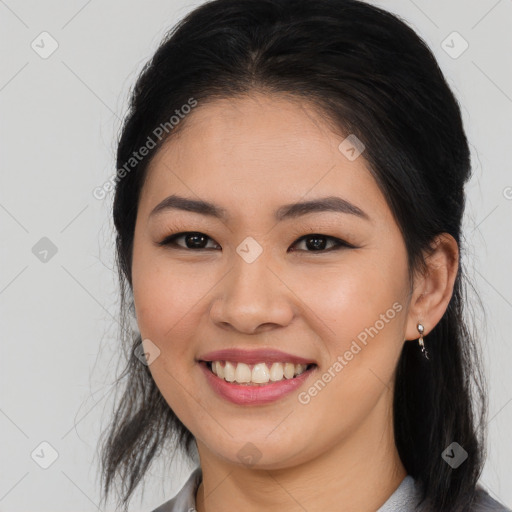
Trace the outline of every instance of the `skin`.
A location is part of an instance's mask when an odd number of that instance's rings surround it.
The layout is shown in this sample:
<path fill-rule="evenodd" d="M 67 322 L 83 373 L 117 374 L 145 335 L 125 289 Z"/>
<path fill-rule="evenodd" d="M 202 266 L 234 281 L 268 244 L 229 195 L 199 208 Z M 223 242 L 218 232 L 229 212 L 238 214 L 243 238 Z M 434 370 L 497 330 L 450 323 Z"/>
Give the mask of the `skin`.
<path fill-rule="evenodd" d="M 425 326 L 425 339 L 447 309 L 457 271 L 458 249 L 455 240 L 445 233 L 436 240 L 436 249 L 427 261 L 429 273 L 415 275 L 412 288 L 408 280 L 406 250 L 399 228 L 378 186 L 368 170 L 364 154 L 350 162 L 337 147 L 345 137 L 334 131 L 313 108 L 284 97 L 257 94 L 200 105 L 186 118 L 186 129 L 176 133 L 152 159 L 140 198 L 135 231 L 132 274 L 136 314 L 143 341 L 149 339 L 161 352 L 148 367 L 165 400 L 196 439 L 204 479 L 196 494 L 197 512 L 243 511 L 314 511 L 337 510 L 342 502 L 344 511 L 375 511 L 391 496 L 406 475 L 393 439 L 392 404 L 395 369 L 405 340 L 418 340 L 417 321 Z M 275 348 L 316 361 L 319 368 L 298 391 L 267 405 L 240 406 L 222 399 L 209 387 L 196 359 L 208 351 L 230 347 L 251 348 Z M 307 405 L 298 402 L 297 393 L 308 389 L 351 345 L 360 332 L 374 324 L 396 302 L 403 307 Z M 272 214 L 280 205 L 332 195 L 343 197 L 367 213 L 369 221 L 347 213 L 318 212 L 276 223 Z M 149 217 L 151 210 L 171 193 L 209 201 L 224 207 L 231 217 L 225 222 L 196 213 L 173 210 Z M 184 236 L 176 242 L 183 248 L 156 245 L 170 234 L 195 230 L 208 236 L 206 249 L 187 248 Z M 338 238 L 356 246 L 328 251 L 334 244 L 328 237 L 322 253 L 298 239 L 311 233 Z M 248 235 L 256 239 L 264 252 L 250 265 L 235 250 Z M 257 448 L 260 458 L 253 464 L 243 464 L 237 454 L 249 441 Z"/>

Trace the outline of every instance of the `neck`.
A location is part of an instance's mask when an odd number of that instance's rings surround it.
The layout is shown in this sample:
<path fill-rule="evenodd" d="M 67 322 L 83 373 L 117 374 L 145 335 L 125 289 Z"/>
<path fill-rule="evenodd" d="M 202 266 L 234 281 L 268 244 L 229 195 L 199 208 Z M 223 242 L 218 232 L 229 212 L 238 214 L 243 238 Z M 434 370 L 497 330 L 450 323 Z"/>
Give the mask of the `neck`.
<path fill-rule="evenodd" d="M 227 462 L 217 457 L 198 441 L 198 446 L 203 476 L 196 498 L 196 512 L 218 512 L 226 510 L 243 510 L 247 512 L 267 511 L 274 512 L 285 510 L 292 512 L 339 510 L 342 503 L 344 512 L 373 512 L 383 505 L 398 487 L 407 474 L 396 449 L 390 415 L 389 398 L 383 395 L 380 401 L 362 425 L 350 435 L 314 458 L 304 463 L 290 467 L 275 469 L 265 469 L 249 468 Z"/>

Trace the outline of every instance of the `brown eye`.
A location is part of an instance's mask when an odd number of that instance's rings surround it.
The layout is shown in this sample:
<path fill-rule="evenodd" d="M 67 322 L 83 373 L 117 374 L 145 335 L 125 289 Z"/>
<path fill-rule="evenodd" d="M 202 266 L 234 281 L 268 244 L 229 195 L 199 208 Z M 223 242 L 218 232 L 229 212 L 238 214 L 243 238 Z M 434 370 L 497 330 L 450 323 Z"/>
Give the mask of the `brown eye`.
<path fill-rule="evenodd" d="M 165 239 L 158 243 L 158 245 L 163 246 L 174 246 L 178 248 L 196 250 L 211 249 L 206 247 L 208 240 L 214 240 L 202 233 L 198 232 L 184 232 L 168 236 Z M 184 239 L 185 245 L 176 242 L 181 239 Z"/>
<path fill-rule="evenodd" d="M 341 247 L 345 247 L 349 248 L 354 246 L 342 240 L 337 238 L 325 235 L 317 234 L 311 234 L 301 237 L 294 245 L 305 242 L 306 252 L 328 252 L 339 249 Z M 334 242 L 334 245 L 326 250 L 327 241 Z"/>

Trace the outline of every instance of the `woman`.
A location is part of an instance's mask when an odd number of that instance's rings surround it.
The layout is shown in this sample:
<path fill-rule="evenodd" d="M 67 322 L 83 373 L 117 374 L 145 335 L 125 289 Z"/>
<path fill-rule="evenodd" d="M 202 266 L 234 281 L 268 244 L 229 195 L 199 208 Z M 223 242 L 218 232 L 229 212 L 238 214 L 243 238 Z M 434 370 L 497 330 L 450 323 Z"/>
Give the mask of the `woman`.
<path fill-rule="evenodd" d="M 458 105 L 427 45 L 403 21 L 383 10 L 355 0 L 216 0 L 200 6 L 170 32 L 137 81 L 118 147 L 114 217 L 124 322 L 129 306 L 135 311 L 139 334 L 124 333 L 130 350 L 127 387 L 103 447 L 104 495 L 119 478 L 124 506 L 167 440 L 173 439 L 199 464 L 177 496 L 158 507 L 157 512 L 246 510 L 289 511 L 453 511 L 506 510 L 477 484 L 484 460 L 485 393 L 476 346 L 465 321 L 464 276 L 460 255 L 464 186 L 470 176 L 470 155 Z"/>

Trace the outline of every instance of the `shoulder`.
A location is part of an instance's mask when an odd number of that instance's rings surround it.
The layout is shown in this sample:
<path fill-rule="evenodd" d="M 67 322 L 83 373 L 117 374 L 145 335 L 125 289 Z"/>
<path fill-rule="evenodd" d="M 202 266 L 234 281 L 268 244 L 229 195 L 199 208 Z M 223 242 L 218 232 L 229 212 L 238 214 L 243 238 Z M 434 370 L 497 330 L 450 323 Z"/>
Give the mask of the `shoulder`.
<path fill-rule="evenodd" d="M 202 479 L 202 471 L 200 467 L 196 467 L 178 493 L 170 500 L 164 503 L 150 512 L 184 512 L 195 511 L 195 496 L 200 483 Z"/>
<path fill-rule="evenodd" d="M 508 508 L 504 505 L 497 501 L 492 497 L 489 494 L 484 488 L 479 485 L 476 490 L 474 506 L 471 508 L 471 512 L 512 512 L 510 508 Z"/>
<path fill-rule="evenodd" d="M 467 510 L 467 512 L 512 512 L 512 510 L 495 499 L 479 484 L 477 484 L 474 495 L 474 499 L 472 504 Z M 410 477 L 407 477 L 395 494 L 403 487 L 406 498 L 413 498 L 414 506 L 411 506 L 408 501 L 403 510 L 413 510 L 417 512 L 433 512 L 428 504 L 421 501 L 422 491 L 421 485 Z M 397 510 L 395 507 L 389 510 Z M 410 478 L 410 482 L 406 481 Z"/>
<path fill-rule="evenodd" d="M 199 465 L 194 469 L 185 483 L 175 497 L 150 512 L 187 512 L 195 510 L 195 496 L 200 483 L 202 479 L 202 471 Z M 409 476 L 404 479 L 399 487 L 382 508 L 378 512 L 383 512 L 389 510 L 403 510 L 403 508 L 396 508 L 399 501 L 401 506 L 406 505 L 407 499 L 419 498 L 419 490 L 416 482 Z M 493 498 L 489 494 L 482 486 L 478 485 L 476 490 L 474 503 L 469 512 L 512 512 L 511 508 L 508 508 Z"/>

